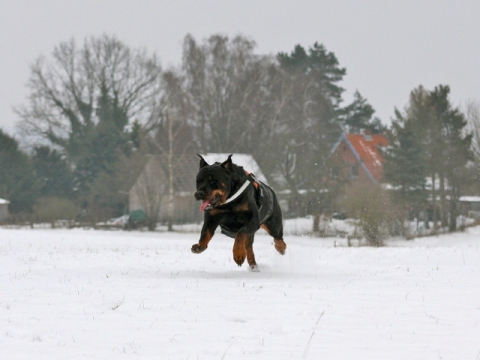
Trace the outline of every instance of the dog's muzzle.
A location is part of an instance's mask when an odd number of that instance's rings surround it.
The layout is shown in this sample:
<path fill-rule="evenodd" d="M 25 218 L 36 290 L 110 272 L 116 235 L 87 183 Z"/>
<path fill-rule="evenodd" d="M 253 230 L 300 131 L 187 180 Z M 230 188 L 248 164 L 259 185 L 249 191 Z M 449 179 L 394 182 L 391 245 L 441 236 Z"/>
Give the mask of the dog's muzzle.
<path fill-rule="evenodd" d="M 196 193 L 195 194 L 195 198 L 202 201 L 200 208 L 201 211 L 209 211 L 213 209 L 219 202 L 221 197 L 217 194 L 216 194 L 209 198 L 205 199 L 204 197 L 205 194 L 202 191 L 200 194 Z M 202 195 L 204 195 L 203 196 L 199 196 Z"/>
<path fill-rule="evenodd" d="M 199 190 L 194 193 L 195 200 L 196 198 L 197 202 L 198 200 L 202 200 L 205 194 L 206 193 L 202 190 Z"/>

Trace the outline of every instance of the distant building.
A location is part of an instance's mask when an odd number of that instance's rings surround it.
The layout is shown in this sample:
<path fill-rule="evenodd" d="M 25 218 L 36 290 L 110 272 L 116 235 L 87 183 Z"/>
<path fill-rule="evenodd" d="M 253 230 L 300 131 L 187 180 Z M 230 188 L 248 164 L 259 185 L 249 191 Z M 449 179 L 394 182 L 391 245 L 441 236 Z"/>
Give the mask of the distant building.
<path fill-rule="evenodd" d="M 476 220 L 480 220 L 480 196 L 462 196 L 459 198 L 460 204 L 460 211 L 463 215 L 467 216 Z"/>
<path fill-rule="evenodd" d="M 376 134 L 372 135 L 365 132 L 360 134 L 342 134 L 332 148 L 329 161 L 330 171 L 330 177 L 340 177 L 348 179 L 352 182 L 362 182 L 379 183 L 383 176 L 383 167 L 384 159 L 381 154 L 380 149 L 388 146 L 388 141 L 385 136 Z"/>
<path fill-rule="evenodd" d="M 166 156 L 158 155 L 149 155 L 128 193 L 129 211 L 142 210 L 148 215 L 154 213 L 158 213 L 160 223 L 168 220 L 169 187 L 169 181 L 168 160 Z M 181 223 L 196 222 L 202 219 L 193 195 L 195 191 L 195 180 L 199 165 L 199 159 L 194 153 L 190 156 L 174 156 L 171 163 L 173 167 L 174 213 L 173 217 L 175 223 Z"/>
<path fill-rule="evenodd" d="M 385 136 L 377 134 L 371 134 L 365 131 L 359 134 L 342 134 L 331 149 L 330 156 L 326 164 L 326 169 L 330 206 L 330 211 L 346 214 L 345 193 L 349 186 L 375 184 L 380 183 L 383 177 L 383 169 L 384 159 L 381 153 L 381 149 L 388 146 L 388 141 Z"/>
<path fill-rule="evenodd" d="M 0 223 L 1 223 L 7 220 L 9 216 L 8 207 L 8 205 L 11 203 L 7 200 L 3 199 L 0 198 Z"/>

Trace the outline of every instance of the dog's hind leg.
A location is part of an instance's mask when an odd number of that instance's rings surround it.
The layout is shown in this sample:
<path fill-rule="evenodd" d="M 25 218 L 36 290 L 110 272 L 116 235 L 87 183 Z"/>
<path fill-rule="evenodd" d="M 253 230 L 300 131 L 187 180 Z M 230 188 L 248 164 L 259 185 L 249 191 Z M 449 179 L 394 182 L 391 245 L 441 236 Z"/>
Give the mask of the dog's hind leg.
<path fill-rule="evenodd" d="M 239 267 L 240 266 L 244 263 L 246 256 L 246 246 L 248 239 L 248 235 L 244 233 L 243 234 L 237 233 L 235 236 L 235 240 L 233 248 L 233 258 Z"/>
<path fill-rule="evenodd" d="M 274 245 L 276 250 L 282 255 L 284 255 L 286 250 L 287 245 L 286 244 L 283 239 L 283 229 L 280 229 L 280 231 L 274 231 L 269 228 L 267 224 L 262 224 L 261 227 L 265 230 L 266 230 L 268 234 L 274 238 Z"/>
<path fill-rule="evenodd" d="M 253 249 L 254 235 L 252 235 L 248 237 L 246 244 L 246 253 L 247 261 L 249 265 L 252 270 L 256 270 L 257 269 L 257 265 L 255 259 L 255 257 Z"/>
<path fill-rule="evenodd" d="M 276 250 L 282 255 L 284 255 L 286 250 L 287 245 L 286 244 L 283 240 L 284 239 L 274 239 L 274 245 Z"/>

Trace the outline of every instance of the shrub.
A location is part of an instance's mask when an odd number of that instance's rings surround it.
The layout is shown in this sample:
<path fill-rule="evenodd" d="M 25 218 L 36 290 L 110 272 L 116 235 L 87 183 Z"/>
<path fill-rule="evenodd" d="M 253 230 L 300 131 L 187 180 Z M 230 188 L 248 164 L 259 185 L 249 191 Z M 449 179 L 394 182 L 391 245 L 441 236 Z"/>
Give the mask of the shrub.
<path fill-rule="evenodd" d="M 50 198 L 40 198 L 37 202 L 34 207 L 34 212 L 38 220 L 42 222 L 46 222 L 50 223 L 52 228 L 56 227 L 55 226 L 55 222 L 59 220 L 68 220 L 70 223 L 80 212 L 80 208 L 72 201 L 68 199 L 64 198 L 48 197 Z"/>
<path fill-rule="evenodd" d="M 394 216 L 394 207 L 387 192 L 378 185 L 362 185 L 356 184 L 350 186 L 346 192 L 346 205 L 349 216 L 358 219 L 357 226 L 362 233 L 369 245 L 376 246 L 382 246 L 385 239 L 389 236 Z"/>

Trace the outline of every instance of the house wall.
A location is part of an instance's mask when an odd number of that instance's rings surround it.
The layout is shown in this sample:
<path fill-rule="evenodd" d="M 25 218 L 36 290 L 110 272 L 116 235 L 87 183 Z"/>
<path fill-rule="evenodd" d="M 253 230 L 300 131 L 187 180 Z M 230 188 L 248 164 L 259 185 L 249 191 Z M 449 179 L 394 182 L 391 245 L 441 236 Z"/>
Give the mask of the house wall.
<path fill-rule="evenodd" d="M 196 201 L 192 192 L 191 196 L 184 195 L 180 196 L 175 196 L 174 201 L 174 223 L 180 224 L 189 223 L 197 223 L 203 220 L 203 212 L 199 210 L 200 202 Z M 160 210 L 159 219 L 160 223 L 166 223 L 168 220 L 168 196 L 165 196 L 162 202 Z"/>
<path fill-rule="evenodd" d="M 153 156 L 152 159 L 148 162 L 129 192 L 129 211 L 141 209 L 148 215 L 147 206 L 151 208 L 158 208 L 158 216 L 159 222 L 165 223 L 168 219 L 168 209 L 169 199 L 167 186 L 168 182 L 165 175 L 156 159 Z M 196 202 L 192 192 L 180 195 L 176 194 L 174 198 L 174 223 L 187 223 L 198 222 L 203 219 L 203 213 L 199 211 L 199 203 Z"/>
<path fill-rule="evenodd" d="M 333 200 L 332 209 L 333 212 L 346 212 L 345 194 L 348 188 L 352 186 L 372 184 L 372 180 L 358 161 L 351 149 L 344 139 L 338 146 L 330 158 L 330 162 L 329 166 L 337 166 L 340 170 L 337 180 L 340 181 L 347 181 L 338 194 Z M 350 166 L 358 166 L 358 177 L 350 177 Z M 332 181 L 336 181 L 333 178 Z"/>
<path fill-rule="evenodd" d="M 353 183 L 359 183 L 371 184 L 372 182 L 369 176 L 361 165 L 357 160 L 355 156 L 352 152 L 350 148 L 346 143 L 344 139 L 339 145 L 333 154 L 331 158 L 334 164 L 338 164 L 341 169 L 342 173 L 342 178 L 346 179 L 347 178 Z M 358 177 L 350 177 L 350 170 L 349 166 L 358 166 Z"/>
<path fill-rule="evenodd" d="M 8 208 L 8 204 L 0 204 L 0 222 L 4 222 L 8 217 L 9 215 Z"/>
<path fill-rule="evenodd" d="M 148 162 L 129 192 L 129 211 L 140 209 L 144 210 L 147 213 L 145 208 L 149 202 L 151 207 L 154 202 L 160 202 L 165 191 L 167 181 L 163 172 L 155 159 L 152 157 Z"/>
<path fill-rule="evenodd" d="M 465 215 L 463 216 L 468 216 L 477 220 L 479 220 L 480 218 L 480 202 L 478 201 L 460 201 L 460 214 Z"/>

